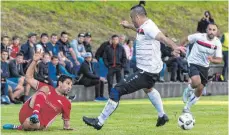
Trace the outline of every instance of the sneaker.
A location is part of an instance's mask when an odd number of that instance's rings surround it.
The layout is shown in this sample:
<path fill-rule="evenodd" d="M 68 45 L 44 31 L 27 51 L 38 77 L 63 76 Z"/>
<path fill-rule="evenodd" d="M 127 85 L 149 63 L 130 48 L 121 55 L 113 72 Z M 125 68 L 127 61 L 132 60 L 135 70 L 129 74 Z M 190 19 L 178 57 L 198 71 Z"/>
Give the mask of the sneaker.
<path fill-rule="evenodd" d="M 193 92 L 194 91 L 187 89 L 189 88 L 185 88 L 183 92 L 183 102 L 186 103 L 191 96 Z"/>
<path fill-rule="evenodd" d="M 101 100 L 103 101 L 107 101 L 108 99 L 104 97 L 100 97 Z"/>
<path fill-rule="evenodd" d="M 38 115 L 36 114 L 32 114 L 34 115 L 30 116 L 30 123 L 31 121 L 34 125 L 35 124 L 40 122 L 38 118 Z"/>
<path fill-rule="evenodd" d="M 96 97 L 94 101 L 98 102 L 103 101 L 104 101 L 101 97 L 97 97 L 97 99 Z"/>
<path fill-rule="evenodd" d="M 1 98 L 1 103 L 4 104 L 10 104 L 11 103 L 9 97 L 6 95 L 2 95 Z"/>
<path fill-rule="evenodd" d="M 190 108 L 189 110 L 186 106 L 182 111 L 182 113 L 190 113 L 191 114 Z"/>
<path fill-rule="evenodd" d="M 169 119 L 167 115 L 165 113 L 162 117 L 158 117 L 156 125 L 157 127 L 162 126 L 167 122 L 169 121 Z"/>
<path fill-rule="evenodd" d="M 99 125 L 99 119 L 97 118 L 88 118 L 84 116 L 83 115 L 83 120 L 85 123 L 86 124 L 89 126 L 91 126 L 98 130 L 99 130 L 103 127 Z"/>
<path fill-rule="evenodd" d="M 17 129 L 15 125 L 11 124 L 5 124 L 4 126 L 3 124 L 3 129 L 10 130 Z"/>

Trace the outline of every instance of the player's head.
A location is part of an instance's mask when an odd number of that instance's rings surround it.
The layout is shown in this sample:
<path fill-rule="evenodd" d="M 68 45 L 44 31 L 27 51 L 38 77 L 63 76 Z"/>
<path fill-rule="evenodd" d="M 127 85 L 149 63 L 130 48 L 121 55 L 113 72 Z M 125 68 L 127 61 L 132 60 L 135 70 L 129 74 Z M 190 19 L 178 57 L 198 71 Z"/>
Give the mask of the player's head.
<path fill-rule="evenodd" d="M 131 10 L 130 15 L 132 22 L 137 29 L 141 24 L 143 20 L 144 19 L 148 16 L 147 15 L 145 8 L 141 5 L 145 5 L 145 1 L 140 1 L 138 5 L 132 7 Z"/>
<path fill-rule="evenodd" d="M 215 24 L 210 23 L 208 26 L 206 32 L 207 30 L 207 35 L 209 39 L 212 39 L 217 35 L 218 29 L 217 25 Z"/>
<path fill-rule="evenodd" d="M 70 92 L 72 88 L 72 78 L 69 76 L 65 75 L 61 75 L 58 80 L 57 85 L 58 89 L 59 87 L 59 92 L 63 94 L 63 95 L 67 95 L 69 91 Z"/>

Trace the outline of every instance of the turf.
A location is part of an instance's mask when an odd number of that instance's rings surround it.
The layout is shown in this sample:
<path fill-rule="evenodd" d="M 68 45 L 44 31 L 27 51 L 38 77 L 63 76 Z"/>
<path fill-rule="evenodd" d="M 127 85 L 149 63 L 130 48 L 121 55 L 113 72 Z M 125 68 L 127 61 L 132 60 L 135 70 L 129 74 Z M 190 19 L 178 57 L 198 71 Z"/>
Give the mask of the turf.
<path fill-rule="evenodd" d="M 45 131 L 28 132 L 20 131 L 10 131 L 2 130 L 2 135 L 47 135 L 60 135 L 64 134 L 85 135 L 104 135 L 148 135 L 150 134 L 155 135 L 228 135 L 228 96 L 211 96 L 209 97 L 201 97 L 200 101 L 192 108 L 192 112 L 196 120 L 196 125 L 192 130 L 186 131 L 179 128 L 177 124 L 177 120 L 181 112 L 183 105 L 180 98 L 165 98 L 163 99 L 165 111 L 167 112 L 170 119 L 169 123 L 164 126 L 159 128 L 155 127 L 157 116 L 155 109 L 152 106 L 148 99 L 121 100 L 119 107 L 113 115 L 109 119 L 104 126 L 102 130 L 97 131 L 90 127 L 85 125 L 82 121 L 82 117 L 84 115 L 93 117 L 98 115 L 104 107 L 105 103 L 91 102 L 77 102 L 72 104 L 71 123 L 72 127 L 75 128 L 75 131 L 62 131 L 62 121 L 59 116 L 54 123 Z M 18 113 L 21 105 L 2 105 L 1 108 L 2 113 L 1 117 L 2 119 L 2 123 L 11 123 L 18 124 Z"/>

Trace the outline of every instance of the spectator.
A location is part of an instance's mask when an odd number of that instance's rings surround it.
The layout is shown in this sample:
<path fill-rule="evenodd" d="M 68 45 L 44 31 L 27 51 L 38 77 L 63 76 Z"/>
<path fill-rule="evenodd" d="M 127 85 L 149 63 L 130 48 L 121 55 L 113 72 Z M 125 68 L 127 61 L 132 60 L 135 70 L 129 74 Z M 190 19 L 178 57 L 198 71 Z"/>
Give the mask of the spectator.
<path fill-rule="evenodd" d="M 9 66 L 7 61 L 8 57 L 8 51 L 3 49 L 2 51 L 1 49 L 1 103 L 4 104 L 9 104 L 11 103 L 9 98 L 8 95 L 8 83 L 6 81 L 7 77 L 8 79 L 10 75 L 9 70 Z"/>
<path fill-rule="evenodd" d="M 133 53 L 133 41 L 129 40 L 127 40 L 127 42 L 122 46 L 124 47 L 127 59 L 126 61 L 126 65 L 124 69 L 124 76 L 128 75 L 130 72 L 130 60 L 132 59 Z"/>
<path fill-rule="evenodd" d="M 92 55 L 92 59 L 93 57 L 92 48 L 91 41 L 92 37 L 91 39 L 91 33 L 87 32 L 86 34 L 85 32 L 85 38 L 83 44 L 84 42 L 84 47 L 86 52 L 90 52 Z"/>
<path fill-rule="evenodd" d="M 108 83 L 108 90 L 110 94 L 110 91 L 113 86 L 114 73 L 116 76 L 116 83 L 118 83 L 121 79 L 121 71 L 124 66 L 125 68 L 126 60 L 126 56 L 124 48 L 119 44 L 119 37 L 117 35 L 113 35 L 112 38 L 112 45 L 107 47 L 104 52 L 103 58 L 105 66 L 108 68 L 108 73 L 107 77 Z"/>
<path fill-rule="evenodd" d="M 5 68 L 2 68 L 3 72 L 7 74 L 8 75 L 2 75 L 5 77 L 7 85 L 11 86 L 7 89 L 11 89 L 11 91 L 9 91 L 9 95 L 13 103 L 20 103 L 16 100 L 18 100 L 20 96 L 24 91 L 24 86 L 23 88 L 24 80 L 24 75 L 25 75 L 22 68 L 23 68 L 22 66 L 23 58 L 23 54 L 19 53 L 18 53 L 15 60 L 11 60 L 9 64 L 4 60 L 6 60 L 2 55 L 2 64 L 4 64 Z M 7 57 L 8 57 L 8 52 L 7 55 L 6 53 Z M 7 68 L 8 66 L 8 70 Z"/>
<path fill-rule="evenodd" d="M 28 61 L 32 59 L 35 51 L 36 37 L 37 34 L 33 33 L 29 33 L 28 36 L 28 41 L 26 43 L 21 46 L 21 50 L 20 51 L 24 56 L 24 60 Z"/>
<path fill-rule="evenodd" d="M 130 62 L 130 66 L 133 70 L 133 72 L 136 72 L 137 71 L 136 62 L 136 40 L 134 40 L 133 45 L 133 54 L 132 58 Z"/>
<path fill-rule="evenodd" d="M 59 44 L 57 44 L 58 39 L 57 34 L 52 34 L 51 36 L 51 40 L 48 44 L 47 42 L 48 51 L 49 49 L 49 54 L 52 56 L 58 56 L 60 49 Z"/>
<path fill-rule="evenodd" d="M 203 18 L 198 22 L 197 31 L 198 32 L 202 33 L 206 33 L 206 31 L 208 24 L 213 23 L 214 23 L 214 19 L 212 17 L 210 12 L 209 11 L 205 11 L 204 14 Z"/>
<path fill-rule="evenodd" d="M 94 86 L 95 84 L 95 101 L 100 101 L 107 100 L 107 99 L 103 97 L 104 87 L 104 82 L 106 81 L 105 78 L 97 76 L 95 73 L 95 71 L 92 65 L 92 56 L 90 52 L 87 52 L 84 57 L 85 59 L 85 60 L 82 64 L 78 73 L 78 76 L 80 76 L 79 84 L 81 84 L 85 86 L 85 87 Z"/>
<path fill-rule="evenodd" d="M 11 48 L 10 57 L 11 59 L 15 59 L 16 58 L 16 54 L 20 52 L 20 38 L 17 36 L 13 36 L 12 41 L 13 42 L 11 46 L 9 47 Z"/>
<path fill-rule="evenodd" d="M 67 32 L 63 32 L 62 31 L 61 36 L 60 40 L 56 43 L 60 46 L 60 56 L 59 54 L 60 62 L 64 65 L 65 63 L 65 67 L 69 73 L 70 72 L 72 74 L 77 75 L 78 69 L 79 71 L 80 64 L 73 49 L 70 45 L 69 41 L 68 40 L 68 34 Z"/>
<path fill-rule="evenodd" d="M 124 35 L 120 35 L 119 38 L 119 43 L 120 45 L 124 45 L 126 42 L 126 36 Z"/>
<path fill-rule="evenodd" d="M 10 43 L 9 38 L 8 36 L 2 36 L 1 39 L 1 50 L 7 50 L 9 52 L 10 51 L 9 44 Z"/>
<path fill-rule="evenodd" d="M 57 56 L 52 56 L 51 60 L 52 61 L 48 63 L 48 72 L 49 70 L 48 74 L 48 78 L 49 77 L 51 81 L 51 85 L 54 87 L 58 86 L 57 85 L 57 81 L 61 74 L 60 69 L 59 60 Z"/>
<path fill-rule="evenodd" d="M 39 45 L 41 45 L 43 49 L 44 54 L 45 53 L 49 53 L 49 50 L 47 45 L 48 41 L 48 34 L 46 33 L 42 33 L 40 37 L 40 42 L 37 43 L 36 47 Z"/>
<path fill-rule="evenodd" d="M 171 52 L 172 54 L 172 49 L 171 48 L 167 46 L 163 43 L 160 42 L 161 51 L 163 64 L 163 67 L 160 73 L 159 72 L 160 77 L 159 78 L 159 82 L 164 82 L 165 81 L 164 78 L 164 74 L 167 67 L 166 65 L 166 61 L 170 58 L 168 57 L 172 57 Z"/>
<path fill-rule="evenodd" d="M 108 72 L 108 70 L 104 63 L 103 58 L 103 56 L 105 48 L 111 44 L 111 40 L 103 42 L 97 50 L 95 54 L 95 58 L 97 59 L 99 66 L 99 76 L 106 77 Z"/>
<path fill-rule="evenodd" d="M 45 53 L 42 60 L 38 65 L 38 72 L 36 78 L 38 81 L 43 82 L 47 84 L 51 84 L 50 85 L 52 84 L 49 79 L 48 74 L 49 70 L 48 72 L 48 64 L 50 61 L 50 55 L 49 53 Z"/>
<path fill-rule="evenodd" d="M 228 51 L 229 37 L 229 33 L 227 32 L 225 33 L 224 33 L 221 39 L 222 45 L 223 57 L 224 63 L 223 72 L 222 70 L 223 79 L 221 80 L 227 81 L 228 79 Z"/>
<path fill-rule="evenodd" d="M 83 57 L 86 52 L 86 50 L 85 50 L 83 42 L 84 42 L 85 34 L 81 33 L 79 33 L 78 36 L 78 40 L 74 39 L 71 44 L 72 47 L 77 56 L 77 58 L 81 64 L 84 60 L 84 58 Z"/>

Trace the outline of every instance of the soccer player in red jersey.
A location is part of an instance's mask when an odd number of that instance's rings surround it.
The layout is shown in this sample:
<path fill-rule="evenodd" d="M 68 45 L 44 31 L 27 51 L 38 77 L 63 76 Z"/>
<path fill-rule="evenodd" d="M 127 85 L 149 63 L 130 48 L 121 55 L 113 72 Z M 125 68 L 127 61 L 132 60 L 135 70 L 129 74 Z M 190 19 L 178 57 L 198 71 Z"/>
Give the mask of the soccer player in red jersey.
<path fill-rule="evenodd" d="M 33 73 L 34 75 L 35 68 L 38 62 L 42 57 L 42 53 L 37 52 L 33 57 L 33 61 L 29 67 L 26 74 L 26 80 L 37 92 L 28 100 L 24 103 L 20 111 L 19 116 L 20 126 L 18 126 L 11 124 L 5 124 L 2 129 L 30 130 L 28 131 L 41 130 L 46 129 L 55 119 L 59 114 L 62 114 L 64 125 L 63 129 L 66 130 L 73 130 L 70 126 L 70 117 L 71 105 L 70 101 L 64 96 L 71 90 L 72 86 L 72 78 L 68 76 L 64 75 L 61 75 L 58 81 L 57 85 L 58 87 L 56 88 L 38 81 L 33 78 Z"/>

